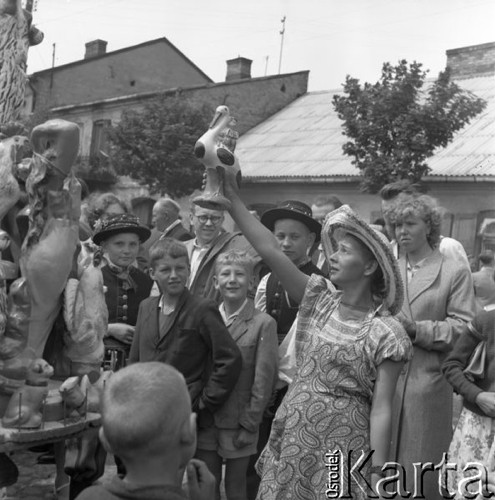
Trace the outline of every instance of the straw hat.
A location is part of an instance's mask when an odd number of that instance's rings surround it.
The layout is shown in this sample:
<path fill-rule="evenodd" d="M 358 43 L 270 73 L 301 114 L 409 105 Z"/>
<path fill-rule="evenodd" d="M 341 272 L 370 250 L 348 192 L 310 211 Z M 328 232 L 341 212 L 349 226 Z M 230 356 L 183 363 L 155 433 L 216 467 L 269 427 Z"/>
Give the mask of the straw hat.
<path fill-rule="evenodd" d="M 397 260 L 387 239 L 382 233 L 374 229 L 357 215 L 347 204 L 331 212 L 326 216 L 322 233 L 322 244 L 326 257 L 335 252 L 338 242 L 345 234 L 349 234 L 360 240 L 373 254 L 382 271 L 385 282 L 386 296 L 383 302 L 392 315 L 400 311 L 404 298 L 404 288 Z"/>
<path fill-rule="evenodd" d="M 261 220 L 262 224 L 266 226 L 270 231 L 274 230 L 275 221 L 282 219 L 291 219 L 296 220 L 304 224 L 308 228 L 311 233 L 315 233 L 317 243 L 320 239 L 321 231 L 321 224 L 312 218 L 312 211 L 310 207 L 304 203 L 296 200 L 288 200 L 280 203 L 276 208 L 270 209 L 263 213 Z"/>
<path fill-rule="evenodd" d="M 92 238 L 93 242 L 97 245 L 99 245 L 108 238 L 117 234 L 124 233 L 132 233 L 137 234 L 141 243 L 145 241 L 150 237 L 151 233 L 150 229 L 140 223 L 137 216 L 128 214 L 118 214 L 103 220 L 102 219 L 98 220 L 95 226 L 95 233 Z"/>

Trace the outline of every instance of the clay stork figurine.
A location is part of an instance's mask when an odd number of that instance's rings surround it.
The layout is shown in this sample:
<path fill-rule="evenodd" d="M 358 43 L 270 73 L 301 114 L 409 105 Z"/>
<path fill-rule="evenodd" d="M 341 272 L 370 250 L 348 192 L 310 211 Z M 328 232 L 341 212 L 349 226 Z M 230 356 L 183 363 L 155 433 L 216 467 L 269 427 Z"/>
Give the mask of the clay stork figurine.
<path fill-rule="evenodd" d="M 234 120 L 227 106 L 222 105 L 217 107 L 214 117 L 207 130 L 196 143 L 194 149 L 194 155 L 204 164 L 206 171 L 206 181 L 204 193 L 193 200 L 195 204 L 204 208 L 216 210 L 227 210 L 230 206 L 230 201 L 223 195 L 223 181 L 226 170 L 230 169 L 237 178 L 238 183 L 240 183 L 240 165 L 234 152 L 237 133 L 229 128 Z"/>

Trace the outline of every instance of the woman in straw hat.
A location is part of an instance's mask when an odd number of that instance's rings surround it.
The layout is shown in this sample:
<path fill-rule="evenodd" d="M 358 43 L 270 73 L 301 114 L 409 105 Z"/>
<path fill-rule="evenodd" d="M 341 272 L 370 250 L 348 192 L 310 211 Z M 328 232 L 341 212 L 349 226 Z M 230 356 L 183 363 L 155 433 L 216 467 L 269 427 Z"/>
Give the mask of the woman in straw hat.
<path fill-rule="evenodd" d="M 234 182 L 228 178 L 225 190 L 232 203 L 230 213 L 244 234 L 264 260 L 279 277 L 290 296 L 300 304 L 296 340 L 297 372 L 275 417 L 269 441 L 257 464 L 261 477 L 258 499 L 312 499 L 350 495 L 357 499 L 367 499 L 370 493 L 366 481 L 374 486 L 382 475 L 382 466 L 388 457 L 390 439 L 392 402 L 396 381 L 403 364 L 411 356 L 411 343 L 400 323 L 391 316 L 400 310 L 403 297 L 403 287 L 396 261 L 384 236 L 372 229 L 346 205 L 327 215 L 322 232 L 323 249 L 330 264 L 330 278 L 339 288 L 321 276 L 303 274 L 280 250 L 274 236 L 247 211 L 237 194 Z M 362 479 L 357 473 L 352 481 L 347 481 L 348 463 L 354 464 L 371 450 L 375 452 L 361 469 Z M 330 466 L 338 468 L 332 480 L 329 474 Z"/>
<path fill-rule="evenodd" d="M 396 398 L 394 402 L 394 425 L 392 447 L 392 459 L 398 461 L 405 469 L 406 487 L 410 492 L 414 487 L 415 468 L 413 464 L 418 462 L 438 464 L 449 447 L 452 434 L 453 389 L 442 375 L 441 365 L 456 339 L 467 334 L 468 322 L 474 318 L 475 302 L 470 270 L 455 259 L 442 256 L 439 247 L 442 212 L 435 199 L 426 195 L 415 195 L 400 194 L 393 202 L 386 214 L 392 224 L 401 253 L 399 265 L 405 286 L 405 300 L 398 318 L 403 324 L 413 343 L 414 351 L 412 360 L 398 378 Z M 438 470 L 424 475 L 424 496 L 429 500 L 442 499 L 438 483 Z"/>

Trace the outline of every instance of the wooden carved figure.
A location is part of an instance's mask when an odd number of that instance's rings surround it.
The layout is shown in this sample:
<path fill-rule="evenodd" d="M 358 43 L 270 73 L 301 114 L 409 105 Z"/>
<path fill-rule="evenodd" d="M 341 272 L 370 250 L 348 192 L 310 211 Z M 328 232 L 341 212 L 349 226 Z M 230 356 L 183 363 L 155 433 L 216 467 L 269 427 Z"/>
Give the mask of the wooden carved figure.
<path fill-rule="evenodd" d="M 3 426 L 7 428 L 36 428 L 40 427 L 42 420 L 42 415 L 41 411 L 43 402 L 48 393 L 48 381 L 53 375 L 53 367 L 42 359 L 37 359 L 29 366 L 27 374 L 27 378 L 23 386 L 16 390 L 10 399 L 8 406 L 2 419 Z"/>
<path fill-rule="evenodd" d="M 33 128 L 32 137 L 34 152 L 31 169 L 26 185 L 30 205 L 29 220 L 29 229 L 23 244 L 20 263 L 22 274 L 27 280 L 31 304 L 28 344 L 35 352 L 36 356 L 41 357 L 48 336 L 61 307 L 61 299 L 73 262 L 73 257 L 78 244 L 78 222 L 80 214 L 81 186 L 72 173 L 71 169 L 78 153 L 79 143 L 79 128 L 73 123 L 56 119 Z"/>
<path fill-rule="evenodd" d="M 27 143 L 27 138 L 21 136 L 5 137 L 0 132 L 0 224 L 4 217 L 19 199 L 21 192 L 18 182 L 15 176 L 16 169 L 16 165 L 21 162 Z M 7 304 L 6 289 L 4 285 L 6 279 L 14 279 L 17 275 L 17 267 L 13 262 L 3 261 L 0 259 L 0 343 L 5 330 L 7 319 L 7 313 L 6 308 Z M 10 244 L 10 240 L 9 235 L 4 231 L 0 231 L 0 255 Z"/>
<path fill-rule="evenodd" d="M 100 268 L 91 263 L 83 272 L 80 279 L 69 279 L 65 291 L 64 316 L 68 331 L 64 338 L 64 353 L 71 363 L 70 371 L 71 375 L 82 375 L 92 372 L 99 373 L 104 355 L 104 348 L 103 339 L 108 326 L 108 311 L 105 300 L 104 293 L 103 277 Z"/>
<path fill-rule="evenodd" d="M 43 34 L 35 27 L 31 25 L 32 15 L 27 11 L 22 9 L 21 0 L 0 0 L 0 125 L 18 119 L 24 100 L 26 81 L 26 68 L 28 48 L 38 44 L 43 40 Z"/>
<path fill-rule="evenodd" d="M 101 412 L 100 401 L 105 385 L 113 372 L 109 371 L 104 371 L 94 383 L 91 383 L 90 379 L 87 374 L 81 377 L 75 376 L 67 378 L 59 389 L 60 395 L 65 403 L 66 415 L 67 417 L 80 415 L 83 416 L 88 412 Z"/>
<path fill-rule="evenodd" d="M 202 162 L 206 169 L 206 184 L 203 194 L 193 199 L 193 203 L 204 208 L 216 210 L 225 210 L 230 207 L 230 203 L 223 193 L 223 181 L 226 169 L 230 169 L 240 182 L 240 168 L 238 160 L 234 152 L 238 134 L 231 127 L 235 122 L 227 106 L 222 105 L 217 107 L 214 117 L 207 132 L 196 142 L 194 149 L 195 156 Z"/>

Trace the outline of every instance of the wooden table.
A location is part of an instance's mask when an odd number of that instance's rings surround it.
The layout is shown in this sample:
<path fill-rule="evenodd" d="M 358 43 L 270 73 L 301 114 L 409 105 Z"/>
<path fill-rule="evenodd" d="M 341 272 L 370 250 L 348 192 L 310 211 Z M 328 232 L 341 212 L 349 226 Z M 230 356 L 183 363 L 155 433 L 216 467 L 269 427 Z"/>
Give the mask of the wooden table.
<path fill-rule="evenodd" d="M 86 416 L 68 417 L 69 418 L 43 422 L 41 427 L 35 429 L 11 428 L 7 428 L 3 427 L 0 418 L 0 452 L 8 452 L 60 441 L 81 435 L 86 431 L 101 425 L 101 415 L 98 413 L 87 413 Z M 49 380 L 49 393 L 48 400 L 60 398 L 58 390 L 61 384 L 61 381 Z"/>
<path fill-rule="evenodd" d="M 7 452 L 19 450 L 41 445 L 51 443 L 78 436 L 90 429 L 101 425 L 101 415 L 98 413 L 88 413 L 85 417 L 73 418 L 69 418 L 65 421 L 46 422 L 42 428 L 34 429 L 3 428 L 0 423 L 0 452 Z"/>

